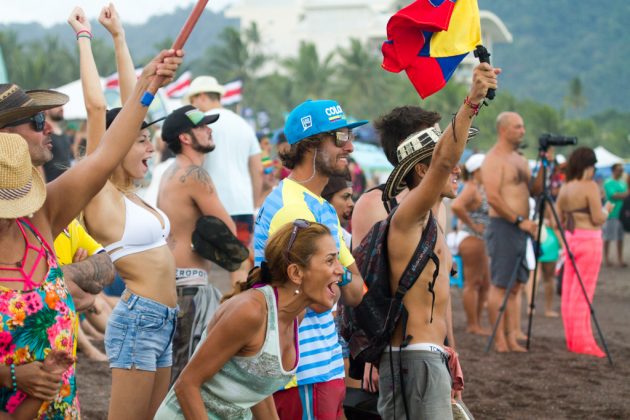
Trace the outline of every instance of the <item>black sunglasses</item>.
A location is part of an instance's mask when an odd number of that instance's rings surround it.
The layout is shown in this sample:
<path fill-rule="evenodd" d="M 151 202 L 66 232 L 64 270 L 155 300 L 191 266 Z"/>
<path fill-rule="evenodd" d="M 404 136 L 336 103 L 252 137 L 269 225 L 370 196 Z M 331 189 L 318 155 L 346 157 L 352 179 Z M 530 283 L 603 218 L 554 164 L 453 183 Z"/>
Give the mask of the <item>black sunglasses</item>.
<path fill-rule="evenodd" d="M 302 229 L 308 228 L 312 223 L 308 221 L 303 219 L 296 219 L 293 223 L 293 228 L 292 233 L 289 240 L 287 248 L 285 252 L 285 257 L 288 262 L 289 260 L 289 254 L 292 247 L 297 237 L 298 231 Z"/>
<path fill-rule="evenodd" d="M 18 120 L 5 125 L 4 127 L 13 127 L 28 123 L 32 123 L 33 129 L 37 132 L 43 132 L 45 125 L 45 120 L 46 120 L 44 112 L 38 112 L 38 113 L 30 117 Z"/>
<path fill-rule="evenodd" d="M 355 140 L 355 136 L 352 131 L 345 132 L 339 131 L 332 131 L 324 133 L 324 135 L 332 136 L 336 147 L 341 148 L 345 147 L 346 144 Z"/>

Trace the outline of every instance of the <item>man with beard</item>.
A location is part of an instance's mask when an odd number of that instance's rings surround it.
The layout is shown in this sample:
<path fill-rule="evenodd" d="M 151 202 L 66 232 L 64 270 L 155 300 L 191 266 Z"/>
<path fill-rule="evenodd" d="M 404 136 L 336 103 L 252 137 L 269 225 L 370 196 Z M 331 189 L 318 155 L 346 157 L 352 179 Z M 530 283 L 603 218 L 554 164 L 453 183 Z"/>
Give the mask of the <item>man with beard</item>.
<path fill-rule="evenodd" d="M 188 361 L 191 352 L 193 324 L 197 312 L 203 310 L 205 317 L 219 299 L 201 304 L 195 295 L 215 297 L 221 295 L 215 287 L 208 284 L 208 272 L 212 263 L 192 250 L 192 234 L 195 229 L 196 221 L 202 216 L 214 216 L 224 222 L 234 235 L 235 225 L 219 199 L 212 180 L 202 165 L 206 154 L 214 150 L 214 142 L 212 138 L 212 129 L 207 125 L 216 122 L 218 115 L 206 115 L 189 104 L 174 111 L 165 120 L 162 129 L 162 138 L 176 155 L 175 160 L 162 177 L 158 195 L 158 206 L 169 218 L 171 227 L 168 243 L 175 258 L 177 268 L 176 275 L 176 286 L 180 310 L 173 342 L 172 384 Z"/>
<path fill-rule="evenodd" d="M 283 164 L 293 171 L 266 198 L 256 220 L 254 232 L 255 263 L 260 266 L 264 259 L 265 244 L 270 236 L 286 223 L 292 223 L 297 219 L 319 222 L 327 226 L 336 239 L 339 252 L 339 260 L 349 272 L 338 285 L 330 284 L 330 291 L 343 298 L 345 304 L 355 306 L 361 301 L 364 284 L 352 256 L 342 237 L 340 223 L 334 208 L 320 196 L 330 177 L 347 174 L 349 154 L 353 151 L 352 141 L 354 136 L 351 130 L 368 122 L 364 121 L 348 123 L 342 109 L 337 102 L 330 100 L 308 100 L 292 110 L 287 119 L 284 132 L 290 146 L 287 152 L 280 155 Z M 273 395 L 280 419 L 327 419 L 340 418 L 345 392 L 343 359 L 331 310 L 320 314 L 308 308 L 299 329 L 300 354 L 296 382 L 292 381 L 285 389 Z M 294 234 L 299 235 L 299 225 L 294 226 Z M 301 293 L 299 288 L 294 293 Z"/>
<path fill-rule="evenodd" d="M 47 162 L 43 165 L 46 181 L 51 182 L 64 172 L 71 166 L 72 157 L 72 140 L 64 133 L 60 124 L 64 119 L 64 115 L 63 106 L 59 106 L 45 111 L 46 117 L 52 129 L 51 137 L 52 143 L 52 159 Z"/>

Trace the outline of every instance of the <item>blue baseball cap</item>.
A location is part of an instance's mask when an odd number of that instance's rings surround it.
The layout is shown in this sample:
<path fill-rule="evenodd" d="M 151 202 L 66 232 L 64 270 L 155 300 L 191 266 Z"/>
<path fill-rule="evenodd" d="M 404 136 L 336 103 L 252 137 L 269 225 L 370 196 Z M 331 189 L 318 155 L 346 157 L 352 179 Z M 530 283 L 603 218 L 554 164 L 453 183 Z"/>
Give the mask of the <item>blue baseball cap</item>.
<path fill-rule="evenodd" d="M 352 123 L 348 123 L 344 112 L 341 107 L 336 101 L 330 100 L 307 100 L 292 110 L 287 118 L 284 131 L 289 144 L 294 144 L 305 138 L 321 133 L 335 131 L 344 128 L 352 129 L 359 126 L 366 124 L 368 120 L 363 120 Z"/>

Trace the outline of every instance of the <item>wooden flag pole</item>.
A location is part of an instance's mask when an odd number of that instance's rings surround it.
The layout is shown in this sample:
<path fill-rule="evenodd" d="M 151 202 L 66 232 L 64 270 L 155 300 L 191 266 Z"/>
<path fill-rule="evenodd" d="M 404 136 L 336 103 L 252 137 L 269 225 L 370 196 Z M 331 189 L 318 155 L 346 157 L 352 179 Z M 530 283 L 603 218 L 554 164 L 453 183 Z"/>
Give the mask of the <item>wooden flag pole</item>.
<path fill-rule="evenodd" d="M 173 44 L 171 48 L 175 50 L 179 50 L 182 49 L 200 17 L 208 2 L 208 0 L 199 0 L 193 9 Z M 157 91 L 163 80 L 162 76 L 156 76 L 146 92 L 142 96 L 141 101 L 142 105 L 148 107 L 151 103 Z"/>

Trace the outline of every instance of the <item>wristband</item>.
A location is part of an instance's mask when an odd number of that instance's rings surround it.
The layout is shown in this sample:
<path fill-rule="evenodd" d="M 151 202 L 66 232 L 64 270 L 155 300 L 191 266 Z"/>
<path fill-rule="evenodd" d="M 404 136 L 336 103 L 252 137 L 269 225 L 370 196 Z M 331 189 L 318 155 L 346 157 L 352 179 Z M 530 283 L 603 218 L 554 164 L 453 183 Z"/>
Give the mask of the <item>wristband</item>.
<path fill-rule="evenodd" d="M 91 40 L 93 37 L 92 33 L 88 30 L 87 29 L 83 29 L 81 30 L 80 30 L 76 33 L 77 39 L 79 38 L 81 34 L 86 34 Z"/>
<path fill-rule="evenodd" d="M 79 40 L 81 38 L 86 38 L 90 40 L 92 40 L 92 37 L 86 34 L 81 34 L 83 35 L 77 35 L 77 40 Z"/>
<path fill-rule="evenodd" d="M 352 281 L 352 272 L 345 268 L 344 269 L 344 273 L 342 277 L 342 279 L 338 284 L 338 286 L 342 287 L 347 285 L 348 284 Z"/>
<path fill-rule="evenodd" d="M 13 362 L 10 366 L 10 372 L 11 376 L 12 386 L 13 391 L 17 391 L 17 382 L 15 372 L 15 365 Z"/>
<path fill-rule="evenodd" d="M 151 104 L 154 98 L 154 95 L 151 93 L 147 91 L 145 91 L 141 98 L 140 103 L 141 101 L 142 106 L 147 107 Z"/>
<path fill-rule="evenodd" d="M 470 100 L 468 96 L 467 96 L 464 101 L 464 104 L 471 108 L 474 116 L 478 115 L 482 103 L 476 104 L 475 104 Z"/>

